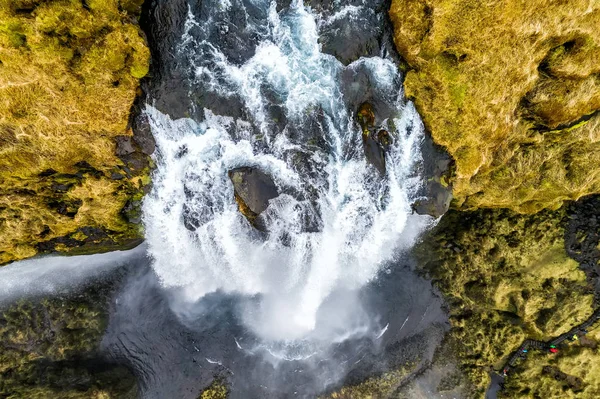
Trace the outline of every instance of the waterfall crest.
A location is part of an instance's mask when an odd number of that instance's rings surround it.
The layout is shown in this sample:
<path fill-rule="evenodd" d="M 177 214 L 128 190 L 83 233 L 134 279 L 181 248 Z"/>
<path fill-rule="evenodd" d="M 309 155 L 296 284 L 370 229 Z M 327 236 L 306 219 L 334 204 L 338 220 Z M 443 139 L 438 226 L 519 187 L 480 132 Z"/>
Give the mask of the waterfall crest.
<path fill-rule="evenodd" d="M 145 109 L 158 147 L 152 192 L 144 201 L 144 220 L 148 245 L 154 269 L 164 286 L 174 290 L 191 306 L 207 294 L 217 291 L 247 296 L 241 316 L 252 331 L 269 342 L 302 342 L 337 341 L 373 330 L 368 316 L 362 314 L 358 291 L 378 276 L 400 250 L 411 245 L 418 233 L 431 221 L 431 217 L 412 215 L 411 205 L 422 182 L 418 173 L 423 161 L 419 148 L 424 136 L 422 123 L 412 104 L 404 101 L 398 67 L 387 57 L 360 58 L 346 66 L 330 55 L 321 52 L 318 27 L 336 19 L 335 15 L 325 20 L 297 0 L 284 12 L 278 12 L 275 3 L 256 2 L 256 7 L 263 7 L 267 19 L 248 28 L 259 39 L 253 56 L 239 63 L 224 54 L 218 42 L 198 38 L 210 20 L 200 23 L 190 9 L 177 52 L 192 64 L 195 84 L 219 101 L 230 101 L 231 115 L 218 115 L 220 107 L 197 110 L 204 117 L 197 121 L 187 118 L 173 120 L 149 104 Z M 271 201 L 263 216 L 266 233 L 258 232 L 238 210 L 228 172 L 236 167 L 256 167 L 273 178 L 280 195 Z M 392 140 L 385 152 L 385 171 L 383 176 L 370 164 L 362 145 L 363 130 L 357 121 L 357 106 L 364 102 L 373 103 L 380 128 L 388 132 Z M 343 8 L 339 13 L 350 14 L 354 9 Z M 229 2 L 221 2 L 226 10 Z"/>

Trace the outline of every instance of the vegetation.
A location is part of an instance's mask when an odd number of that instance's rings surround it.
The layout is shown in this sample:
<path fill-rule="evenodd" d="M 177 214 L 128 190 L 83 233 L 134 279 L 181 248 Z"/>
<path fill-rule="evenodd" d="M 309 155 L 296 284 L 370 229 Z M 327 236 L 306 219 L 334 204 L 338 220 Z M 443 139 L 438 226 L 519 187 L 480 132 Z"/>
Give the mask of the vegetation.
<path fill-rule="evenodd" d="M 212 382 L 212 384 L 204 390 L 203 390 L 198 399 L 227 399 L 228 395 L 228 390 L 226 386 L 223 381 L 217 379 Z"/>
<path fill-rule="evenodd" d="M 564 244 L 564 227 L 565 210 L 543 211 L 534 215 L 521 215 L 509 210 L 482 210 L 467 212 L 449 211 L 428 239 L 417 249 L 426 269 L 448 300 L 450 307 L 451 330 L 449 339 L 455 350 L 463 370 L 472 382 L 474 396 L 481 394 L 489 383 L 489 370 L 498 370 L 506 359 L 526 339 L 547 340 L 568 331 L 572 327 L 584 321 L 592 314 L 593 292 L 586 280 L 585 273 L 579 269 L 578 263 L 567 257 Z"/>
<path fill-rule="evenodd" d="M 148 169 L 144 167 L 132 168 L 119 159 L 115 153 L 117 136 L 131 136 L 128 126 L 129 114 L 138 89 L 138 80 L 148 72 L 149 51 L 136 23 L 142 0 L 2 0 L 0 4 L 0 264 L 34 255 L 41 250 L 66 250 L 89 243 L 81 238 L 82 228 L 93 228 L 104 237 L 94 241 L 121 243 L 140 236 L 139 229 L 125 221 L 120 211 L 142 188 Z"/>
<path fill-rule="evenodd" d="M 545 208 L 557 209 L 565 199 L 577 199 L 586 194 L 600 192 L 600 138 L 600 48 L 600 5 L 584 0 L 563 1 L 545 0 L 526 1 L 512 0 L 393 0 L 390 13 L 395 30 L 395 45 L 409 66 L 404 84 L 406 95 L 414 101 L 436 143 L 445 147 L 456 162 L 456 174 L 453 182 L 454 206 L 461 209 L 491 208 L 510 208 L 522 213 L 533 213 Z"/>
<path fill-rule="evenodd" d="M 417 364 L 412 364 L 367 379 L 359 384 L 345 386 L 328 396 L 327 399 L 348 399 L 359 398 L 366 399 L 385 398 L 389 397 L 396 392 L 401 385 L 412 372 Z"/>
<path fill-rule="evenodd" d="M 0 316 L 0 396 L 4 398 L 48 398 L 80 399 L 136 398 L 135 380 L 132 374 L 123 367 L 107 363 L 98 357 L 97 349 L 106 325 L 106 316 L 105 301 L 95 292 L 87 292 L 83 295 L 67 298 L 47 299 L 14 304 L 2 310 Z"/>
<path fill-rule="evenodd" d="M 539 352 L 532 352 L 527 361 L 522 363 L 514 372 L 513 376 L 507 380 L 504 389 L 499 396 L 505 398 L 595 398 L 600 397 L 600 355 L 597 348 L 600 343 L 600 331 L 595 329 L 585 336 L 565 347 L 561 348 L 557 354 L 550 355 Z"/>

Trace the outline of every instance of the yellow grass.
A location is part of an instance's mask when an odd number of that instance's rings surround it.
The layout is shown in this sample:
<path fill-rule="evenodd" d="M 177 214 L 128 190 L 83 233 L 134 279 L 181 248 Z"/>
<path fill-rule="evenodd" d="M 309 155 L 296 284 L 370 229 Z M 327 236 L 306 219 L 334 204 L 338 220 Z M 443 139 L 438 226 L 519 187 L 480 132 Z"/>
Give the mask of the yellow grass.
<path fill-rule="evenodd" d="M 36 242 L 62 236 L 86 225 L 123 232 L 128 228 L 119 213 L 138 181 L 125 179 L 118 184 L 108 178 L 115 166 L 122 164 L 115 154 L 114 136 L 131 134 L 127 127 L 130 110 L 138 89 L 138 80 L 148 72 L 149 51 L 135 21 L 141 1 L 93 0 L 84 3 L 77 0 L 1 0 L 0 8 L 0 263 L 34 255 Z M 49 169 L 64 174 L 79 173 L 76 163 L 84 160 L 100 172 L 100 176 L 85 175 L 65 193 L 56 193 L 50 188 L 53 178 L 40 179 L 40 173 Z M 51 198 L 60 201 L 78 199 L 84 203 L 74 218 L 61 215 L 46 205 Z M 48 229 L 43 239 L 39 237 L 40 232 Z"/>
<path fill-rule="evenodd" d="M 395 29 L 395 45 L 410 67 L 404 84 L 407 97 L 413 99 L 435 141 L 444 146 L 456 161 L 456 174 L 453 189 L 456 207 L 467 209 L 482 207 L 507 207 L 527 214 L 546 208 L 558 208 L 563 201 L 600 191 L 600 114 L 590 115 L 600 108 L 600 3 L 583 0 L 564 1 L 552 0 L 393 0 L 390 13 Z"/>

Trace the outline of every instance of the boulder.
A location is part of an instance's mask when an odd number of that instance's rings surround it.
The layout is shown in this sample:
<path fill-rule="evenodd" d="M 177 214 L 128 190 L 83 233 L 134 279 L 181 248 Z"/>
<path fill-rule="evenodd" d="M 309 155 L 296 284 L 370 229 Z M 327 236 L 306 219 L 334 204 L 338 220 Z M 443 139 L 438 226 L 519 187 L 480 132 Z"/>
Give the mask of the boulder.
<path fill-rule="evenodd" d="M 242 167 L 229 170 L 229 175 L 234 187 L 234 195 L 240 211 L 248 220 L 252 224 L 260 230 L 264 230 L 264 226 L 257 219 L 262 212 L 267 209 L 270 200 L 277 197 L 279 194 L 278 189 L 272 178 L 259 169 L 252 167 Z"/>
<path fill-rule="evenodd" d="M 413 210 L 417 213 L 422 215 L 426 214 L 437 218 L 443 215 L 448 209 L 453 198 L 451 180 L 454 168 L 453 161 L 444 149 L 433 142 L 429 134 L 427 134 L 421 144 L 420 148 L 423 155 L 424 162 L 422 171 L 424 183 L 420 188 L 418 193 L 419 197 L 412 205 Z"/>
<path fill-rule="evenodd" d="M 369 103 L 363 103 L 359 108 L 357 115 L 358 122 L 362 129 L 362 135 L 363 147 L 365 154 L 368 163 L 375 167 L 381 176 L 385 175 L 386 171 L 385 158 L 385 150 L 390 143 L 391 138 L 386 130 L 380 130 L 377 133 L 375 112 L 373 106 Z M 380 141 L 381 138 L 383 142 Z"/>

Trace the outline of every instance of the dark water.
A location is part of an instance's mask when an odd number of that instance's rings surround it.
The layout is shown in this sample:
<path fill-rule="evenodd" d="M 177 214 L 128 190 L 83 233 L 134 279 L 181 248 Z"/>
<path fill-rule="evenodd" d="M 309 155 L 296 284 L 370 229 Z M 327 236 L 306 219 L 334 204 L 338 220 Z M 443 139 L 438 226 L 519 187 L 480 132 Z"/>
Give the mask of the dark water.
<path fill-rule="evenodd" d="M 410 255 L 397 255 L 378 276 L 359 290 L 356 312 L 365 312 L 378 330 L 316 347 L 314 355 L 307 356 L 305 345 L 298 345 L 298 357 L 294 360 L 294 342 L 286 343 L 285 357 L 273 352 L 273 346 L 267 346 L 240 321 L 242 304 L 249 299 L 217 291 L 205 296 L 192 306 L 186 303 L 186 315 L 175 314 L 180 296 L 177 289 L 163 289 L 149 259 L 141 259 L 132 264 L 131 275 L 114 301 L 107 332 L 102 342 L 103 351 L 110 359 L 126 365 L 138 375 L 143 398 L 194 398 L 217 377 L 227 382 L 231 398 L 269 398 L 310 397 L 410 363 L 417 364 L 415 373 L 427 368 L 449 325 L 440 301 L 429 282 L 417 275 Z M 255 54 L 260 43 L 271 36 L 274 7 L 282 21 L 297 20 L 293 7 L 304 7 L 300 1 L 236 0 L 155 0 L 145 5 L 142 25 L 147 33 L 153 56 L 151 78 L 143 82 L 145 97 L 140 100 L 173 118 L 190 118 L 201 124 L 207 117 L 205 111 L 248 123 L 254 134 L 275 137 L 285 131 L 291 143 L 306 148 L 306 143 L 321 146 L 320 151 L 331 151 L 323 137 L 327 118 L 345 120 L 344 125 L 337 126 L 340 138 L 357 134 L 345 147 L 355 146 L 347 151 L 352 154 L 360 151 L 360 131 L 346 133 L 359 127 L 350 118 L 364 101 L 373 104 L 377 120 L 391 120 L 407 102 L 400 98 L 401 81 L 398 69 L 393 68 L 390 92 L 382 93 L 374 78 L 374 66 L 399 65 L 399 58 L 395 52 L 387 13 L 389 1 L 375 0 L 306 1 L 304 5 L 317 17 L 319 50 L 338 59 L 326 61 L 335 71 L 336 86 L 329 93 L 339 93 L 339 97 L 323 103 L 319 112 L 307 113 L 302 123 L 291 120 L 287 99 L 270 84 L 261 85 L 257 93 L 264 102 L 259 113 L 247 105 L 249 98 L 235 91 L 245 83 L 231 80 L 231 74 L 244 66 Z M 336 306 L 349 307 L 342 295 L 324 302 L 328 315 L 335 315 Z M 420 150 L 425 162 L 424 170 L 433 163 L 431 142 L 425 139 Z M 301 161 L 297 172 L 307 178 L 324 172 Z M 149 131 L 150 125 L 142 112 L 134 122 L 135 129 Z M 271 153 L 275 150 L 252 142 L 254 151 Z M 296 32 L 290 24 L 294 43 L 301 40 L 302 32 Z M 202 259 L 196 259 L 195 270 L 203 270 Z M 355 62 L 362 57 L 371 57 L 374 62 Z M 291 49 L 281 46 L 282 51 L 305 49 L 300 45 Z M 169 277 L 174 281 L 189 278 L 185 275 Z M 161 274 L 170 268 L 162 259 Z M 322 62 L 310 71 L 324 71 Z M 239 131 L 230 132 L 232 140 L 237 140 Z M 413 126 L 406 127 L 409 136 Z"/>
<path fill-rule="evenodd" d="M 230 386 L 232 398 L 264 398 L 313 397 L 317 394 L 345 383 L 357 382 L 367 376 L 412 362 L 421 364 L 416 370 L 424 369 L 428 365 L 448 326 L 440 298 L 435 295 L 429 282 L 417 276 L 411 269 L 410 259 L 404 259 L 394 266 L 389 274 L 383 273 L 379 279 L 363 289 L 362 296 L 371 314 L 380 318 L 384 325 L 390 323 L 380 339 L 350 340 L 333 345 L 326 357 L 322 355 L 316 363 L 310 360 L 273 362 L 263 351 L 251 352 L 242 348 L 249 348 L 258 340 L 239 323 L 237 315 L 238 298 L 217 293 L 205 297 L 198 305 L 200 312 L 196 321 L 192 324 L 182 323 L 169 306 L 169 292 L 162 289 L 147 262 L 139 260 L 132 270 L 132 274 L 122 291 L 115 299 L 107 332 L 102 342 L 102 348 L 109 358 L 132 368 L 139 379 L 143 398 L 197 398 L 202 389 L 209 385 L 215 377 L 222 377 Z"/>

